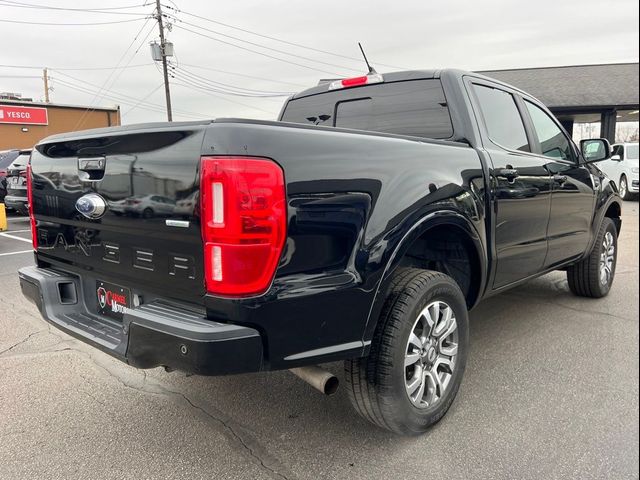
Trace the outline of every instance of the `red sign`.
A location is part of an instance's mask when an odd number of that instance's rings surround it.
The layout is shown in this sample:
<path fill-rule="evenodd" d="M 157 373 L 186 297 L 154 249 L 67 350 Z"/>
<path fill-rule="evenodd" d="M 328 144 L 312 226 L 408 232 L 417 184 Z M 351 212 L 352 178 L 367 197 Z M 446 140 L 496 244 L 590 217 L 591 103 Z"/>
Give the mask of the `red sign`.
<path fill-rule="evenodd" d="M 17 106 L 9 105 L 0 105 L 0 124 L 18 124 L 41 125 L 48 125 L 48 116 L 46 108 Z"/>

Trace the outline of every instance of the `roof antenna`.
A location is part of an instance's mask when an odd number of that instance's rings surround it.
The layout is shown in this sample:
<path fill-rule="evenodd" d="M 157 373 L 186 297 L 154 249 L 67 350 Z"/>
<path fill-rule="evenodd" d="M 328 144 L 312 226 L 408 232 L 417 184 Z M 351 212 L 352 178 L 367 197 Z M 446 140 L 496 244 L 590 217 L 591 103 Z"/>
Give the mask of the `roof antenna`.
<path fill-rule="evenodd" d="M 370 65 L 363 48 L 360 42 L 358 42 L 358 45 L 364 58 L 366 64 L 368 68 L 368 73 L 371 74 L 377 74 L 377 71 Z"/>

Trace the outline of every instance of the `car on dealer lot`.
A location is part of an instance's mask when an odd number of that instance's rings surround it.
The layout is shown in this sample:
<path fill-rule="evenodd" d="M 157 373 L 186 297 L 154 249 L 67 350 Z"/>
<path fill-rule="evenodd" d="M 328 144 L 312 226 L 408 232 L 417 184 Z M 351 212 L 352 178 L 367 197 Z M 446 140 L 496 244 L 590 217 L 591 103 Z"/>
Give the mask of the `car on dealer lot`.
<path fill-rule="evenodd" d="M 287 99 L 278 121 L 231 119 L 126 126 L 56 135 L 40 141 L 32 154 L 28 181 L 36 265 L 19 270 L 21 289 L 52 325 L 136 368 L 167 367 L 208 376 L 288 369 L 326 393 L 336 390 L 337 379 L 317 365 L 344 359 L 346 386 L 355 411 L 376 425 L 401 434 L 421 434 L 445 415 L 459 390 L 469 350 L 468 311 L 482 300 L 548 272 L 565 269 L 570 291 L 579 296 L 597 298 L 607 295 L 614 282 L 622 206 L 615 185 L 592 163 L 608 159 L 611 147 L 605 139 L 583 140 L 579 149 L 544 105 L 524 91 L 477 74 L 455 70 L 429 70 L 367 75 L 312 87 Z M 128 191 L 143 198 L 158 194 L 177 201 L 179 192 L 198 192 L 198 207 L 177 219 L 153 215 L 144 221 L 116 215 L 108 208 L 114 191 Z M 76 194 L 41 180 L 60 171 L 75 172 Z M 121 158 L 129 152 L 145 178 L 123 176 Z M 60 194 L 76 201 L 55 202 Z"/>
<path fill-rule="evenodd" d="M 640 176 L 639 159 L 639 143 L 621 143 L 612 146 L 612 155 L 610 159 L 597 164 L 602 171 L 617 184 L 620 195 L 624 200 L 631 200 L 637 196 L 640 190 L 639 183 Z"/>
<path fill-rule="evenodd" d="M 24 215 L 28 215 L 27 194 L 27 166 L 31 152 L 31 150 L 20 150 L 17 157 L 13 161 L 6 169 L 6 193 L 4 202 L 7 207 L 16 211 L 20 214 Z"/>
<path fill-rule="evenodd" d="M 7 193 L 7 170 L 8 168 L 19 154 L 20 151 L 16 149 L 11 150 L 0 151 L 0 203 L 4 203 L 4 199 Z"/>
<path fill-rule="evenodd" d="M 124 203 L 124 209 L 125 213 L 133 215 L 141 216 L 145 218 L 151 218 L 155 216 L 169 216 L 173 214 L 175 208 L 176 202 L 172 199 L 165 196 L 154 194 L 147 195 L 135 195 L 126 199 Z"/>

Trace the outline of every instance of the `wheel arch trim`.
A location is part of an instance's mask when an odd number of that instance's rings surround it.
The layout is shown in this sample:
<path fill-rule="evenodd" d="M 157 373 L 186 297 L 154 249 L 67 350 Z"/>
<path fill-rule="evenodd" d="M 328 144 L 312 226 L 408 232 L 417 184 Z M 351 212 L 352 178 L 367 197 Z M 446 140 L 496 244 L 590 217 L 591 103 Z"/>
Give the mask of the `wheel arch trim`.
<path fill-rule="evenodd" d="M 486 288 L 488 259 L 486 250 L 476 229 L 469 219 L 463 215 L 454 211 L 441 210 L 427 214 L 409 228 L 395 246 L 385 266 L 380 279 L 377 284 L 370 307 L 362 338 L 365 343 L 371 340 L 377 324 L 377 317 L 381 310 L 384 303 L 384 298 L 393 272 L 404 255 L 421 236 L 433 228 L 441 226 L 450 226 L 461 230 L 467 237 L 475 248 L 479 263 L 481 284 L 478 289 L 478 294 L 472 307 L 479 302 Z"/>

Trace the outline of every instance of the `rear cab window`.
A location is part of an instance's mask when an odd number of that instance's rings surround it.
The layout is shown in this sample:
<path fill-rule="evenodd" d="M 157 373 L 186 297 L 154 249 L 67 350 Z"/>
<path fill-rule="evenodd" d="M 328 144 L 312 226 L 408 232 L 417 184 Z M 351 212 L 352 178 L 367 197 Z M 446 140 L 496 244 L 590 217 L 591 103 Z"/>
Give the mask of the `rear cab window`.
<path fill-rule="evenodd" d="M 453 136 L 453 128 L 445 96 L 439 79 L 421 79 L 377 84 L 326 92 L 290 100 L 285 108 L 281 120 L 287 122 L 328 126 L 438 139 L 446 139 Z"/>
<path fill-rule="evenodd" d="M 526 152 L 532 152 L 530 147 L 523 121 L 514 98 L 510 93 L 499 89 L 483 85 L 475 84 L 473 86 L 489 138 L 495 144 L 508 150 L 514 150 Z"/>

